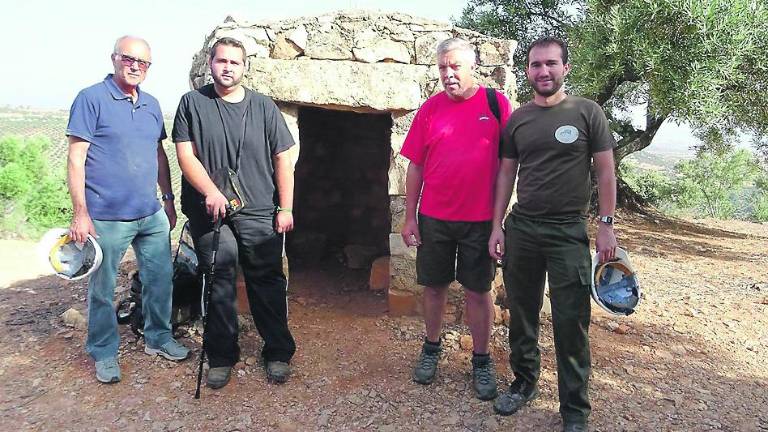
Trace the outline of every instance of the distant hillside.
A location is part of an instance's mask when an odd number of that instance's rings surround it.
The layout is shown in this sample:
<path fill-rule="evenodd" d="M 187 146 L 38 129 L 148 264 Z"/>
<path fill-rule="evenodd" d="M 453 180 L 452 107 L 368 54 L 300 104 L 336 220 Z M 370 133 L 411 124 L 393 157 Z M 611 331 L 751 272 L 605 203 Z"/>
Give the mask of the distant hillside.
<path fill-rule="evenodd" d="M 641 169 L 646 170 L 653 170 L 662 172 L 671 176 L 674 174 L 674 168 L 677 163 L 684 160 L 693 159 L 693 153 L 658 152 L 654 150 L 645 149 L 645 150 L 631 154 L 625 160 L 632 162 Z"/>

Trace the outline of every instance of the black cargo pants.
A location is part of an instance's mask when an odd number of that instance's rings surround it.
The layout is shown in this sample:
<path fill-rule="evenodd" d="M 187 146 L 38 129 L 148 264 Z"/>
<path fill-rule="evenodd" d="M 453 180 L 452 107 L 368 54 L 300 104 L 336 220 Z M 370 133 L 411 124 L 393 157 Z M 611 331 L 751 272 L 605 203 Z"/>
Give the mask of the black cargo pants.
<path fill-rule="evenodd" d="M 557 366 L 560 413 L 565 421 L 585 422 L 592 409 L 588 398 L 588 385 L 591 368 L 591 361 L 588 334 L 590 319 L 590 280 L 591 262 L 586 222 L 583 217 L 561 218 L 530 218 L 510 214 L 505 221 L 505 241 L 504 280 L 510 313 L 509 339 L 511 368 L 516 378 L 535 384 L 540 374 L 540 353 L 538 342 L 540 324 L 539 316 L 542 305 L 545 279 L 548 275 Z"/>

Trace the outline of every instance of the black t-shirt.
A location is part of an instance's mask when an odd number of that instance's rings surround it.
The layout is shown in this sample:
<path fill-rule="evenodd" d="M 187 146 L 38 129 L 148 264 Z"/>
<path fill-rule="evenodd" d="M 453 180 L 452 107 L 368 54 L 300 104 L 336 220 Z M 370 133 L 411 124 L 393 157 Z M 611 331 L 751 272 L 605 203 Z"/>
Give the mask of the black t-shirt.
<path fill-rule="evenodd" d="M 243 101 L 236 103 L 226 102 L 217 95 L 211 83 L 186 94 L 182 97 L 177 110 L 172 133 L 173 142 L 191 141 L 203 166 L 209 174 L 219 169 L 226 168 L 237 169 L 246 203 L 241 215 L 263 216 L 273 212 L 277 204 L 277 192 L 275 184 L 272 156 L 290 148 L 294 142 L 282 115 L 272 99 L 247 89 Z M 204 197 L 182 176 L 181 204 L 183 213 L 188 214 L 204 211 Z M 238 147 L 240 155 L 238 168 Z"/>
<path fill-rule="evenodd" d="M 601 107 L 593 101 L 568 95 L 564 100 L 552 107 L 541 107 L 532 102 L 522 106 L 512 113 L 502 134 L 502 157 L 518 160 L 517 202 L 513 207 L 513 213 L 527 216 L 574 216 L 586 214 L 590 198 L 590 167 L 593 153 L 609 150 L 616 145 Z"/>

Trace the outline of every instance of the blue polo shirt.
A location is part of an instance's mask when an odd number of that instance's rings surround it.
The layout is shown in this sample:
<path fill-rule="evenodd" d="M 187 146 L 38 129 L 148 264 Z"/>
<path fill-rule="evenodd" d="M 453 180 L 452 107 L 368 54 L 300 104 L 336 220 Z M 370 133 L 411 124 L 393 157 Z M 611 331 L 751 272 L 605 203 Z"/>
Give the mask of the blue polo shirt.
<path fill-rule="evenodd" d="M 103 81 L 80 91 L 71 107 L 66 135 L 78 137 L 90 143 L 85 164 L 85 199 L 91 219 L 102 220 L 133 220 L 151 215 L 159 210 L 160 204 L 156 196 L 158 173 L 157 150 L 158 142 L 166 138 L 162 114 L 158 101 L 152 96 L 139 90 L 135 103 L 119 89 L 113 79 L 113 74 L 108 74 Z"/>

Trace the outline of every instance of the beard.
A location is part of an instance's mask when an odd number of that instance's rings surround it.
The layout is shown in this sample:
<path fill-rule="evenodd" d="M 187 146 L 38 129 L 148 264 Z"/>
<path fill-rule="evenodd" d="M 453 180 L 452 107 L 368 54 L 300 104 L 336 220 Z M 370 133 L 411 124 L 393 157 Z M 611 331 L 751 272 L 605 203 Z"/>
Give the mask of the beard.
<path fill-rule="evenodd" d="M 228 88 L 235 87 L 240 84 L 242 80 L 244 75 L 240 75 L 240 76 L 230 80 L 224 80 L 220 77 L 214 74 L 212 74 L 213 81 L 219 86 L 224 88 Z"/>
<path fill-rule="evenodd" d="M 544 97 L 548 97 L 553 95 L 557 93 L 563 86 L 564 82 L 564 77 L 561 77 L 552 79 L 552 88 L 541 88 L 536 81 L 529 80 L 529 83 L 532 87 L 535 93 L 539 95 Z"/>

